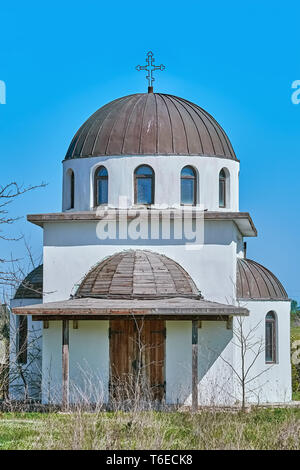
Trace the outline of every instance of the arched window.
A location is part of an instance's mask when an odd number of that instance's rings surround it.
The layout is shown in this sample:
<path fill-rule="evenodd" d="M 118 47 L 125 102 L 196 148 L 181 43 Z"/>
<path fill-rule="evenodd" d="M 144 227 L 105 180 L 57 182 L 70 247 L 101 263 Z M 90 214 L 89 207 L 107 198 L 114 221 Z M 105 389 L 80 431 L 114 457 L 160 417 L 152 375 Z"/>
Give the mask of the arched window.
<path fill-rule="evenodd" d="M 277 359 L 277 344 L 276 317 L 275 312 L 271 311 L 267 313 L 265 320 L 265 363 L 275 363 Z"/>
<path fill-rule="evenodd" d="M 17 317 L 17 324 L 16 322 L 17 330 L 17 349 L 16 353 L 17 357 L 17 362 L 21 364 L 26 364 L 27 362 L 27 343 L 28 327 L 28 323 L 27 316 L 25 315 L 21 315 Z"/>
<path fill-rule="evenodd" d="M 142 165 L 135 169 L 134 176 L 134 198 L 135 204 L 142 204 L 149 205 L 154 204 L 154 171 L 150 166 L 146 165 Z"/>
<path fill-rule="evenodd" d="M 97 170 L 96 168 L 95 176 L 94 191 L 94 202 L 95 206 L 97 206 L 108 203 L 108 174 L 107 170 L 104 166 L 100 166 Z"/>
<path fill-rule="evenodd" d="M 66 208 L 67 210 L 72 209 L 74 208 L 75 198 L 75 178 L 74 171 L 70 168 L 68 168 L 66 174 L 65 180 L 66 188 Z"/>
<path fill-rule="evenodd" d="M 221 208 L 225 208 L 226 206 L 227 201 L 226 200 L 226 190 L 227 192 L 226 183 L 226 174 L 224 169 L 222 169 L 219 174 L 219 207 Z"/>
<path fill-rule="evenodd" d="M 73 209 L 74 207 L 75 189 L 75 178 L 74 173 L 71 169 L 70 171 L 70 209 Z"/>
<path fill-rule="evenodd" d="M 191 166 L 187 166 L 182 169 L 181 174 L 181 205 L 196 205 L 197 199 L 197 179 L 195 170 Z"/>

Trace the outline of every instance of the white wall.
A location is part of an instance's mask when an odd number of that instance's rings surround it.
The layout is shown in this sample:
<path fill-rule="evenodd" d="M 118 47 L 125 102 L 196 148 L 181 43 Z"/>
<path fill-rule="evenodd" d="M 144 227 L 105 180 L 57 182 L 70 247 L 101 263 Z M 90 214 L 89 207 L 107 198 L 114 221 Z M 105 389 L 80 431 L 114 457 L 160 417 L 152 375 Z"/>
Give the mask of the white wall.
<path fill-rule="evenodd" d="M 265 352 L 263 351 L 255 362 L 254 367 L 250 370 L 248 378 L 252 379 L 259 375 L 257 379 L 250 382 L 248 388 L 248 400 L 254 403 L 281 402 L 286 402 L 291 400 L 291 373 L 290 350 L 290 301 L 241 301 L 240 305 L 249 309 L 250 313 L 249 317 L 245 318 L 243 325 L 245 337 L 251 329 L 253 333 L 249 335 L 248 343 L 256 343 L 253 348 L 255 352 L 261 343 L 264 348 L 265 342 L 265 316 L 270 311 L 275 311 L 277 318 L 277 340 L 278 352 L 277 363 L 273 365 L 265 364 Z M 241 352 L 240 348 L 235 348 L 235 366 L 237 371 L 241 372 Z M 248 366 L 254 356 L 250 351 L 246 359 Z M 241 388 L 236 386 L 236 396 L 240 394 Z M 240 330 L 236 319 L 234 326 L 239 332 Z"/>
<path fill-rule="evenodd" d="M 250 310 L 250 315 L 242 320 L 243 334 L 244 338 L 248 335 L 246 342 L 249 351 L 245 354 L 246 370 L 252 362 L 259 346 L 265 347 L 265 316 L 271 310 L 275 312 L 277 317 L 277 346 L 278 356 L 275 365 L 266 364 L 264 349 L 255 361 L 247 376 L 248 384 L 246 388 L 246 401 L 255 404 L 288 402 L 292 399 L 291 380 L 290 347 L 290 301 L 250 301 L 242 305 Z M 235 345 L 239 344 L 236 336 L 240 331 L 238 320 L 236 317 L 233 322 L 233 329 L 227 329 L 226 322 L 202 322 L 202 327 L 198 329 L 198 340 L 199 350 L 198 371 L 199 375 L 198 388 L 199 403 L 203 405 L 228 405 L 237 403 L 241 401 L 242 388 L 235 374 L 242 376 L 241 363 L 241 349 Z M 192 374 L 191 370 L 192 352 L 192 334 L 191 321 L 175 322 L 167 321 L 166 350 L 166 397 L 167 403 L 180 403 L 191 404 L 191 388 Z"/>
<path fill-rule="evenodd" d="M 212 211 L 218 210 L 223 211 L 239 211 L 239 205 L 238 201 L 239 195 L 238 180 L 239 162 L 225 158 L 198 156 L 117 156 L 113 157 L 97 157 L 72 159 L 63 161 L 63 200 L 62 207 L 63 211 L 69 210 L 70 198 L 69 193 L 70 189 L 68 173 L 69 168 L 74 171 L 75 181 L 75 200 L 74 211 L 90 210 L 94 206 L 93 195 L 93 185 L 95 169 L 101 164 L 107 168 L 109 180 L 108 191 L 108 206 L 113 207 L 119 207 L 119 197 L 127 197 L 128 207 L 132 206 L 134 201 L 134 181 L 133 177 L 135 168 L 143 163 L 151 166 L 155 173 L 155 205 L 163 204 L 171 207 L 180 204 L 180 174 L 183 167 L 187 165 L 193 166 L 197 171 L 199 179 L 198 184 L 198 202 L 205 209 Z M 219 171 L 225 167 L 230 175 L 230 195 L 227 208 L 219 209 Z"/>
<path fill-rule="evenodd" d="M 108 321 L 78 321 L 78 329 L 73 329 L 73 322 L 70 321 L 69 349 L 70 359 L 70 402 L 80 401 L 106 402 L 108 395 L 109 365 L 109 356 Z M 61 400 L 62 386 L 62 321 L 49 322 L 49 328 L 43 330 L 43 382 L 42 386 L 43 398 L 43 403 L 59 403 Z"/>
<path fill-rule="evenodd" d="M 44 253 L 43 257 L 44 269 L 44 302 L 68 299 L 76 291 L 76 287 L 91 268 L 106 257 L 125 249 L 148 249 L 168 256 L 180 264 L 190 275 L 206 299 L 233 304 L 235 296 L 236 259 L 236 244 L 234 240 L 236 228 L 234 223 L 229 221 L 206 221 L 204 228 L 204 245 L 196 250 L 187 249 L 186 243 L 176 240 L 172 242 L 165 240 L 98 240 L 96 233 L 96 223 L 72 221 L 67 223 L 46 223 L 44 229 Z"/>
<path fill-rule="evenodd" d="M 233 385 L 232 372 L 222 358 L 233 364 L 233 357 L 232 330 L 226 329 L 226 322 L 207 322 L 202 322 L 202 326 L 198 330 L 198 394 L 199 404 L 204 405 L 228 405 L 233 403 Z M 191 321 L 167 321 L 166 349 L 166 403 L 191 405 L 192 361 L 192 328 Z"/>
<path fill-rule="evenodd" d="M 40 389 L 41 385 L 42 361 L 42 322 L 32 321 L 32 317 L 28 315 L 28 329 L 27 352 L 27 363 L 23 364 L 17 364 L 17 353 L 16 349 L 17 345 L 17 316 L 11 313 L 10 314 L 10 385 L 9 390 L 10 398 L 15 400 L 24 399 L 24 383 L 21 378 L 20 372 L 18 372 L 19 367 L 23 369 L 23 374 L 29 386 L 29 390 L 28 390 L 30 398 L 41 399 Z M 10 303 L 11 308 L 41 303 L 41 299 L 12 299 Z"/>
<path fill-rule="evenodd" d="M 240 350 L 235 346 L 237 342 L 232 329 L 228 329 L 225 321 L 210 322 L 205 321 L 198 330 L 199 359 L 198 364 L 199 377 L 198 388 L 199 403 L 203 405 L 228 405 L 238 403 L 241 397 L 241 389 L 229 364 L 240 374 Z M 269 310 L 275 311 L 278 317 L 278 363 L 271 367 L 265 364 L 264 353 L 257 359 L 248 378 L 259 377 L 250 386 L 247 392 L 247 401 L 252 403 L 287 402 L 291 400 L 291 384 L 289 334 L 289 302 L 284 301 L 270 302 L 251 301 L 246 305 L 250 310 L 250 316 L 244 319 L 243 327 L 246 335 L 250 329 L 259 325 L 256 331 L 256 341 L 265 339 L 264 317 Z M 79 321 L 79 328 L 74 330 L 70 321 L 70 379 L 71 401 L 84 398 L 106 402 L 108 397 L 109 355 L 108 321 Z M 192 374 L 191 370 L 192 352 L 192 334 L 191 321 L 167 321 L 166 348 L 166 402 L 170 404 L 191 404 L 191 390 Z M 62 334 L 60 322 L 50 322 L 50 328 L 44 331 L 43 370 L 43 402 L 59 402 L 61 395 L 61 376 L 62 372 L 61 343 Z M 248 365 L 253 357 L 251 351 L 245 356 Z M 236 319 L 233 327 L 237 329 Z M 250 389 L 256 391 L 250 393 Z"/>

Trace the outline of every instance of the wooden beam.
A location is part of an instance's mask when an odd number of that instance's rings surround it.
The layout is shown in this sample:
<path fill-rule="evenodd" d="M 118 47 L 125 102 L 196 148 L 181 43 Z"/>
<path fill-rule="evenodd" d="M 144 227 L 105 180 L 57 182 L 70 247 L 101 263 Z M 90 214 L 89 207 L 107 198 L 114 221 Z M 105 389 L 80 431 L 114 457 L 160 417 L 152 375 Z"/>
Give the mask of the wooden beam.
<path fill-rule="evenodd" d="M 233 328 L 233 317 L 232 316 L 228 317 L 228 318 L 226 322 L 226 328 L 230 330 L 234 329 Z"/>
<path fill-rule="evenodd" d="M 62 403 L 63 409 L 68 409 L 69 403 L 69 320 L 64 319 L 62 322 Z"/>
<path fill-rule="evenodd" d="M 44 320 L 43 323 L 43 327 L 44 329 L 48 329 L 49 327 L 49 321 L 48 320 Z"/>
<path fill-rule="evenodd" d="M 195 412 L 198 410 L 198 321 L 196 320 L 192 320 L 192 411 Z"/>
<path fill-rule="evenodd" d="M 73 321 L 73 329 L 78 329 L 78 321 L 79 320 L 75 319 Z"/>
<path fill-rule="evenodd" d="M 64 319 L 69 320 L 82 320 L 86 321 L 103 320 L 103 321 L 108 320 L 126 319 L 127 320 L 134 319 L 138 318 L 143 319 L 184 321 L 188 320 L 207 321 L 227 321 L 228 315 L 186 315 L 177 315 L 159 314 L 155 315 L 151 314 L 133 314 L 127 313 L 129 314 L 117 315 L 119 314 L 99 315 L 85 315 L 75 314 L 71 315 L 65 314 L 61 315 L 45 314 L 33 315 L 32 318 L 33 321 L 41 321 L 45 320 L 50 321 L 60 321 Z"/>

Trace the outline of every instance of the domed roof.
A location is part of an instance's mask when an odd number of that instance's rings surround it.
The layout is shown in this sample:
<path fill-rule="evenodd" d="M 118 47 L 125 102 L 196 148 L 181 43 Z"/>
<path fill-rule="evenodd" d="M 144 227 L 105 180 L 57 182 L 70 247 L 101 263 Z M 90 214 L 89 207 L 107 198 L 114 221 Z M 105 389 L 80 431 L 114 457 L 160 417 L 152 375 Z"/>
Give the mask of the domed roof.
<path fill-rule="evenodd" d="M 18 288 L 15 294 L 14 299 L 23 299 L 27 298 L 34 299 L 42 299 L 43 287 L 43 265 L 41 264 L 30 272 L 21 283 Z"/>
<path fill-rule="evenodd" d="M 145 94 L 135 94 L 119 98 L 107 104 L 94 113 L 80 128 L 72 140 L 66 155 L 66 159 L 86 157 L 117 155 L 200 155 L 217 156 L 230 159 L 237 160 L 234 151 L 228 138 L 224 131 L 212 116 L 195 104 L 181 98 L 171 95 L 155 93 L 147 93 Z"/>
<path fill-rule="evenodd" d="M 142 250 L 127 250 L 113 255 L 104 260 L 92 268 L 81 283 L 74 297 L 116 298 L 129 299 L 151 299 L 177 297 L 201 298 L 199 291 L 191 278 L 181 266 L 171 259 L 163 255 L 154 252 Z"/>
<path fill-rule="evenodd" d="M 273 273 L 263 266 L 252 260 L 238 258 L 237 263 L 237 276 L 236 291 L 237 298 L 244 299 L 279 300 L 287 300 L 288 296 L 283 286 Z"/>

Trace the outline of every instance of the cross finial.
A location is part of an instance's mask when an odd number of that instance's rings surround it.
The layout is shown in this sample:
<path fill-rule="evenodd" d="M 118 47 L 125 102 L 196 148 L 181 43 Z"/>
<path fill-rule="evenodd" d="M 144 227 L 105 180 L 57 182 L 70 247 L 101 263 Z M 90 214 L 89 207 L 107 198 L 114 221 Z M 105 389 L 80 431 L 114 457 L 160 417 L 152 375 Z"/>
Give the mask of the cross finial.
<path fill-rule="evenodd" d="M 147 58 L 146 59 L 147 65 L 142 66 L 137 64 L 136 69 L 137 71 L 146 70 L 149 74 L 145 77 L 148 81 L 148 93 L 153 93 L 153 83 L 155 80 L 154 76 L 153 78 L 153 73 L 155 70 L 159 70 L 163 71 L 166 67 L 162 64 L 158 66 L 154 65 L 155 60 L 151 51 L 150 50 L 147 54 Z"/>

